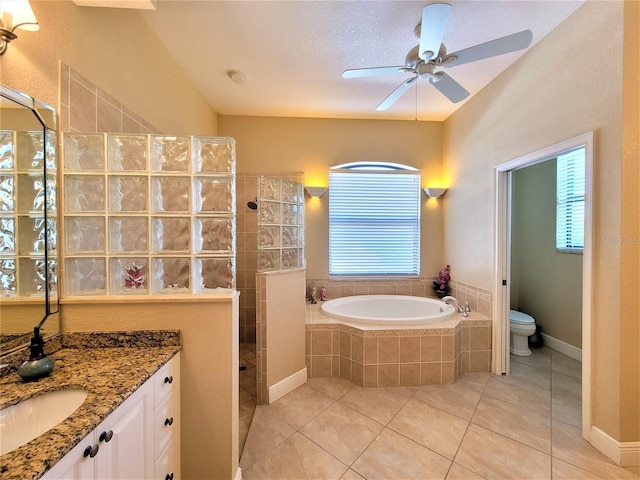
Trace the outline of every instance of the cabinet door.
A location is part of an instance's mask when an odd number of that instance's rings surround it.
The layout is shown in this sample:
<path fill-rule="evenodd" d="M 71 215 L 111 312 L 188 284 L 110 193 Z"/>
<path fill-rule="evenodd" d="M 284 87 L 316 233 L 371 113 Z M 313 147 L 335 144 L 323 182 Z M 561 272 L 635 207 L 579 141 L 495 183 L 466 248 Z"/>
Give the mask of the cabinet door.
<path fill-rule="evenodd" d="M 167 446 L 167 447 L 158 458 L 155 464 L 155 471 L 154 478 L 157 480 L 180 480 L 181 476 L 180 463 L 180 446 L 177 438 L 175 436 Z"/>
<path fill-rule="evenodd" d="M 148 478 L 152 475 L 153 467 L 153 442 L 152 434 L 149 430 L 150 424 L 148 416 L 150 412 L 149 407 L 150 396 L 146 394 L 148 389 L 144 386 L 139 389 L 103 422 L 96 430 L 100 448 L 99 453 L 96 457 L 96 478 L 108 480 L 119 479 L 141 479 Z"/>
<path fill-rule="evenodd" d="M 42 478 L 49 480 L 93 480 L 95 477 L 95 457 L 99 451 L 99 445 L 96 449 L 97 444 L 94 437 L 94 432 L 92 432 L 49 470 Z M 89 453 L 94 456 L 90 457 Z"/>

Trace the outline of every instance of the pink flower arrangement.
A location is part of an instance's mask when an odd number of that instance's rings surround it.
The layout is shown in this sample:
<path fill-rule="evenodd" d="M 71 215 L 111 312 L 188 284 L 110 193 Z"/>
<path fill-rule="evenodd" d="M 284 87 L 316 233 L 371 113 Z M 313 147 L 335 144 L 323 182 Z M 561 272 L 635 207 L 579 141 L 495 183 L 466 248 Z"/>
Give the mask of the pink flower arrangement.
<path fill-rule="evenodd" d="M 435 286 L 437 290 L 444 291 L 448 291 L 448 282 L 451 280 L 450 273 L 451 268 L 450 265 L 446 265 L 446 266 L 442 268 L 438 274 L 438 282 L 434 282 L 434 286 Z"/>

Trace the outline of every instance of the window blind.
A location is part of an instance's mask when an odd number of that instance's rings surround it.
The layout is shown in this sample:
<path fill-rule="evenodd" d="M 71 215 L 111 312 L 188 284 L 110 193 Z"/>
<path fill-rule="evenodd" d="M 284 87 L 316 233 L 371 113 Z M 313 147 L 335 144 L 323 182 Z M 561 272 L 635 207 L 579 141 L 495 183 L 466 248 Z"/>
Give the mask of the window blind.
<path fill-rule="evenodd" d="M 585 147 L 580 147 L 557 156 L 557 192 L 556 215 L 556 250 L 563 252 L 582 252 L 584 245 L 584 215 L 585 193 Z"/>
<path fill-rule="evenodd" d="M 393 170 L 369 171 L 343 169 L 329 172 L 329 272 L 331 276 L 418 276 L 420 263 L 420 174 L 413 171 Z"/>

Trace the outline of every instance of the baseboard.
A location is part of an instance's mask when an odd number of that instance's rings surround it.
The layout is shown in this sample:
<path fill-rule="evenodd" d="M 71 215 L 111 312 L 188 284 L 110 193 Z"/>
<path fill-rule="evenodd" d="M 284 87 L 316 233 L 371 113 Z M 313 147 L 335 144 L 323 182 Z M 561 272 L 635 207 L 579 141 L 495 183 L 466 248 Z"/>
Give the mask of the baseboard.
<path fill-rule="evenodd" d="M 307 370 L 306 366 L 304 368 L 268 388 L 268 403 L 270 404 L 307 382 Z"/>
<path fill-rule="evenodd" d="M 234 480 L 242 480 L 242 476 L 241 469 L 242 468 L 238 467 L 236 474 L 234 478 Z"/>
<path fill-rule="evenodd" d="M 578 361 L 582 362 L 582 351 L 581 349 L 543 333 L 541 333 L 543 340 L 544 345 L 568 356 Z"/>
<path fill-rule="evenodd" d="M 592 426 L 590 442 L 593 446 L 606 456 L 616 463 L 622 466 L 640 466 L 640 442 L 619 442 L 595 426 Z"/>

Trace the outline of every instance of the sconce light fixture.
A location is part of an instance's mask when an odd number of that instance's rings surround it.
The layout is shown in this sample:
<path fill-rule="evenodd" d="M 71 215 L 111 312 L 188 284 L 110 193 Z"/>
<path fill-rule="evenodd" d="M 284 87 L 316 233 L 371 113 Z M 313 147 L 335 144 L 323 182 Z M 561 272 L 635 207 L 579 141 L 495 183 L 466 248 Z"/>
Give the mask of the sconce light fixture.
<path fill-rule="evenodd" d="M 448 190 L 445 188 L 437 188 L 430 187 L 422 189 L 428 198 L 438 198 L 442 196 Z"/>
<path fill-rule="evenodd" d="M 7 49 L 9 43 L 17 38 L 15 30 L 19 28 L 29 31 L 35 31 L 39 30 L 39 25 L 29 4 L 28 0 L 0 0 L 0 55 L 3 55 Z"/>
<path fill-rule="evenodd" d="M 313 198 L 318 198 L 323 196 L 327 189 L 327 187 L 323 187 L 319 186 L 320 187 L 304 186 L 305 190 L 310 197 Z"/>

